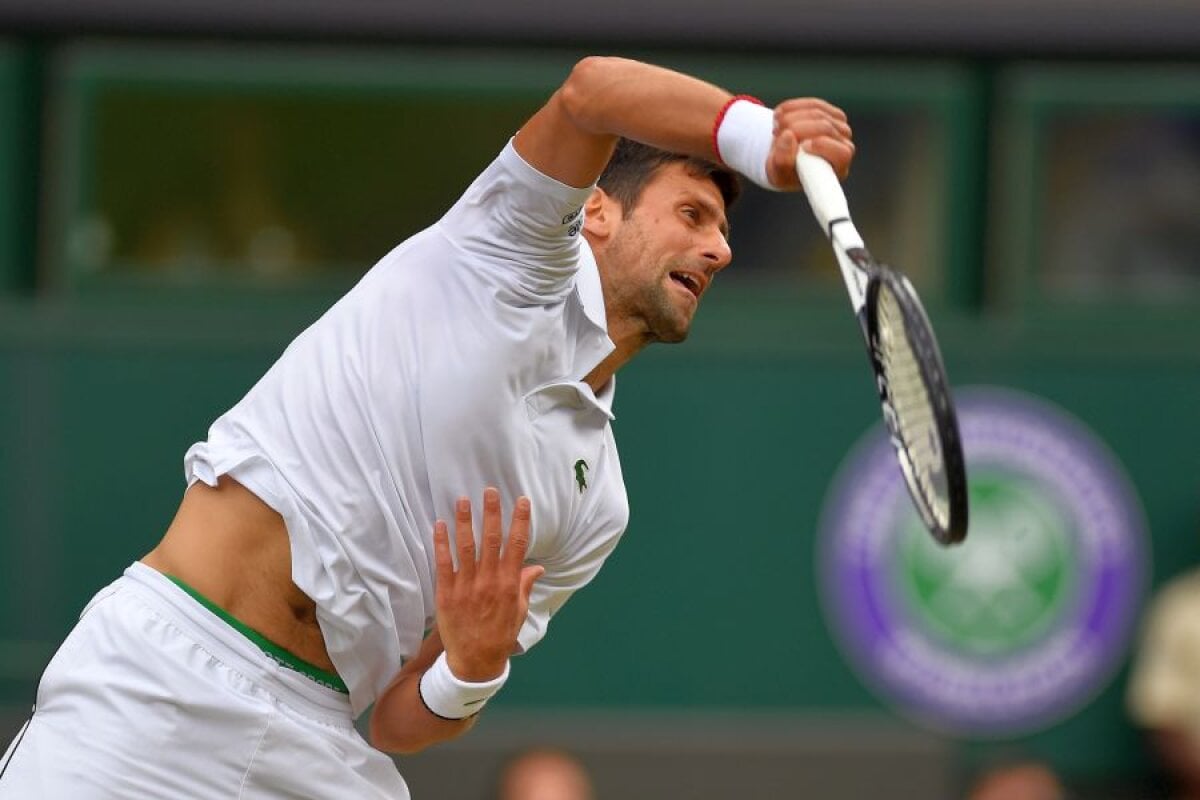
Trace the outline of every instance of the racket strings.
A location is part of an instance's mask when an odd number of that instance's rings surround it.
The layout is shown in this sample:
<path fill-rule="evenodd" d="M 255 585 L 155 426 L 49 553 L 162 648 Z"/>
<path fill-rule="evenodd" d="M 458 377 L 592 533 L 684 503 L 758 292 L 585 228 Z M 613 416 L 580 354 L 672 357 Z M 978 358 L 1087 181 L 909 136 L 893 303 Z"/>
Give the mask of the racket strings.
<path fill-rule="evenodd" d="M 940 524 L 947 525 L 950 513 L 949 486 L 942 462 L 943 456 L 933 402 L 923 377 L 919 359 L 909 335 L 908 324 L 900 303 L 894 293 L 884 285 L 881 289 L 877 307 L 878 333 L 878 355 L 886 381 L 893 413 L 893 433 L 899 440 L 904 451 L 902 461 L 908 477 L 916 482 L 919 492 Z"/>

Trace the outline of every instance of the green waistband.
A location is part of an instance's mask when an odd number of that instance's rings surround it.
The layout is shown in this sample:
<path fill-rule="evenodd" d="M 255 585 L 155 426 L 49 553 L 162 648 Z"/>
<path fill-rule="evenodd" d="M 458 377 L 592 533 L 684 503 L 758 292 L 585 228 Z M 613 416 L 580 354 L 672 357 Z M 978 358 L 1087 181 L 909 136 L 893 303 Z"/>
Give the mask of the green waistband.
<path fill-rule="evenodd" d="M 170 580 L 203 606 L 252 642 L 274 661 L 305 676 L 319 684 L 344 694 L 349 694 L 347 686 L 337 674 L 320 668 L 302 659 L 269 640 L 258 632 L 236 619 L 185 582 L 173 576 L 167 575 Z"/>

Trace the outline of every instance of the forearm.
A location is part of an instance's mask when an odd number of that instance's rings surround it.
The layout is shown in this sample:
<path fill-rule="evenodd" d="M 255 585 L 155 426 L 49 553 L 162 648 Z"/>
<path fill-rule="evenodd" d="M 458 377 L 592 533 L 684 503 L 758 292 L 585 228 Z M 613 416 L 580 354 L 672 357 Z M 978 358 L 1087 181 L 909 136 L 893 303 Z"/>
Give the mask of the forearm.
<path fill-rule="evenodd" d="M 626 137 L 667 150 L 708 159 L 715 158 L 711 138 L 714 121 L 731 96 L 727 91 L 700 80 L 661 67 L 614 57 L 589 57 L 579 61 L 563 85 L 517 135 L 516 146 L 521 155 L 542 172 L 572 186 L 590 186 L 607 163 L 618 137 Z"/>
<path fill-rule="evenodd" d="M 573 187 L 592 186 L 610 159 L 618 137 L 628 138 L 668 151 L 713 161 L 720 160 L 766 188 L 791 191 L 801 188 L 794 161 L 799 147 L 826 159 L 844 179 L 853 156 L 852 133 L 843 112 L 822 99 L 801 97 L 784 100 L 773 108 L 752 112 L 753 104 L 740 105 L 735 121 L 721 114 L 733 98 L 728 91 L 705 81 L 657 66 L 615 57 L 588 57 L 578 62 L 558 92 L 519 130 L 514 143 L 519 154 L 539 171 Z M 720 154 L 714 145 L 714 128 L 719 127 Z"/>
<path fill-rule="evenodd" d="M 393 681 L 378 698 L 373 709 L 369 728 L 371 743 L 381 751 L 399 753 L 414 753 L 439 742 L 455 738 L 470 729 L 474 723 L 474 717 L 458 720 L 448 720 L 433 714 L 425 704 L 419 693 L 420 680 L 444 650 L 439 630 L 435 626 L 424 639 L 418 653 L 405 664 Z"/>
<path fill-rule="evenodd" d="M 561 99 L 567 114 L 578 127 L 594 134 L 628 137 L 670 151 L 711 159 L 715 157 L 712 145 L 712 127 L 718 113 L 731 97 L 729 92 L 702 80 L 658 66 L 614 57 L 590 57 L 579 62 L 561 90 Z"/>
<path fill-rule="evenodd" d="M 418 694 L 422 670 L 401 674 L 376 703 L 370 721 L 370 731 L 371 743 L 377 748 L 386 752 L 407 754 L 417 752 L 437 743 L 455 738 L 466 732 L 473 726 L 477 716 L 459 720 L 449 720 L 436 716 L 428 710 Z"/>

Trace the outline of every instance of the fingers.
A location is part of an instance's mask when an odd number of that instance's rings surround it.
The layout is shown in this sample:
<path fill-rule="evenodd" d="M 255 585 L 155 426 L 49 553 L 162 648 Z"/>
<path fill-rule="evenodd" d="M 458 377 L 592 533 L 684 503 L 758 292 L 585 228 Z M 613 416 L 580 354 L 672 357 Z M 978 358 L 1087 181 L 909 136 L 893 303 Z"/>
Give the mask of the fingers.
<path fill-rule="evenodd" d="M 470 499 L 466 497 L 459 497 L 455 505 L 455 519 L 454 534 L 458 557 L 458 577 L 468 582 L 473 579 L 476 569 L 476 552 Z"/>
<path fill-rule="evenodd" d="M 528 607 L 529 601 L 534 583 L 545 573 L 544 567 L 539 565 L 530 565 L 532 566 L 523 567 L 520 574 L 519 585 L 520 590 L 519 595 L 522 605 L 522 612 L 521 616 L 523 617 Z"/>
<path fill-rule="evenodd" d="M 819 137 L 805 142 L 801 145 L 806 151 L 822 157 L 831 164 L 840 179 L 845 180 L 849 174 L 851 162 L 856 149 L 852 143 L 823 137 Z"/>
<path fill-rule="evenodd" d="M 815 110 L 835 119 L 845 122 L 848 118 L 842 109 L 820 98 L 807 98 L 793 98 L 782 101 L 776 108 L 776 113 L 791 113 L 797 111 Z"/>
<path fill-rule="evenodd" d="M 798 176 L 796 172 L 796 154 L 800 144 L 791 130 L 785 130 L 774 138 L 768 166 L 768 175 L 773 184 L 782 189 L 797 189 L 800 185 Z"/>
<path fill-rule="evenodd" d="M 484 492 L 483 501 L 483 534 L 482 541 L 483 549 L 480 557 L 479 570 L 481 577 L 489 577 L 495 574 L 498 569 L 503 542 L 502 519 L 500 495 L 498 490 L 492 487 L 487 487 Z"/>
<path fill-rule="evenodd" d="M 528 497 L 521 496 L 517 500 L 513 510 L 508 539 L 504 554 L 504 563 L 506 568 L 514 572 L 520 569 L 524 562 L 530 541 L 531 507 Z"/>
<path fill-rule="evenodd" d="M 442 520 L 436 520 L 433 538 L 434 542 L 436 577 L 436 588 L 439 593 L 451 591 L 454 578 L 454 566 L 450 548 L 447 524 Z"/>
<path fill-rule="evenodd" d="M 513 510 L 507 541 L 504 536 L 500 493 L 495 487 L 488 487 L 484 492 L 483 507 L 482 550 L 477 556 L 470 499 L 462 496 L 455 503 L 454 542 L 458 557 L 458 571 L 454 569 L 446 523 L 440 520 L 436 521 L 434 533 L 435 561 L 437 576 L 440 581 L 450 581 L 456 576 L 464 580 L 471 580 L 477 572 L 481 577 L 493 575 L 501 567 L 515 575 L 521 570 L 530 543 L 531 507 L 529 499 L 524 496 L 518 498 Z"/>
<path fill-rule="evenodd" d="M 827 159 L 841 179 L 847 177 L 854 154 L 853 132 L 842 110 L 823 100 L 816 98 L 797 98 L 782 102 L 775 109 L 776 142 L 772 152 L 772 167 L 781 170 L 789 159 L 794 163 L 795 151 L 784 137 L 789 133 L 807 151 Z"/>
<path fill-rule="evenodd" d="M 774 123 L 777 130 L 793 129 L 800 141 L 821 136 L 847 140 L 852 139 L 853 133 L 845 115 L 841 110 L 821 100 L 811 98 L 807 99 L 786 101 L 774 109 Z"/>

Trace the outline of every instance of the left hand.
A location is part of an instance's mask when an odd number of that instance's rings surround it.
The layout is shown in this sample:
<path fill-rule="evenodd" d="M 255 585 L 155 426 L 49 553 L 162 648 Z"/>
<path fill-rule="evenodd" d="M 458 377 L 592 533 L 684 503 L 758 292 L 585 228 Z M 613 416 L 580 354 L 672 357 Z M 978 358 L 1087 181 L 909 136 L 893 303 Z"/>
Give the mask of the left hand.
<path fill-rule="evenodd" d="M 458 555 L 458 569 L 453 568 L 447 524 L 438 519 L 434 531 L 437 625 L 451 671 L 461 680 L 472 682 L 487 681 L 499 675 L 514 648 L 518 634 L 526 616 L 533 584 L 545 571 L 542 566 L 523 566 L 530 538 L 530 501 L 525 497 L 517 498 L 506 543 L 503 536 L 500 495 L 497 489 L 489 488 L 484 491 L 482 551 L 477 557 L 469 498 L 460 497 L 455 504 L 454 545 Z"/>

